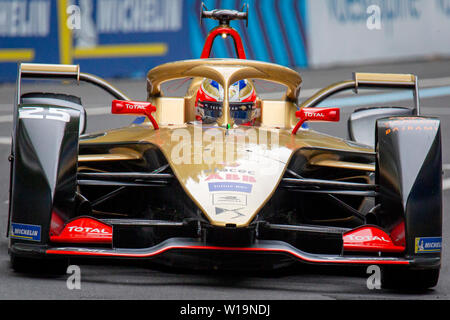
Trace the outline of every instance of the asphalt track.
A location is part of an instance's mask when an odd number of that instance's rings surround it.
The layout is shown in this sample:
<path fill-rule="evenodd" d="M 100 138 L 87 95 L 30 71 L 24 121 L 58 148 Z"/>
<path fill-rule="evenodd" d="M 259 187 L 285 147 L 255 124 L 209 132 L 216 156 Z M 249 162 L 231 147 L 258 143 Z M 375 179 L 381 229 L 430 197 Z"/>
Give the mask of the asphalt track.
<path fill-rule="evenodd" d="M 304 78 L 303 97 L 313 93 L 314 89 L 322 87 L 337 81 L 351 79 L 351 71 L 399 73 L 414 73 L 420 76 L 422 93 L 422 113 L 426 115 L 439 116 L 442 121 L 444 177 L 444 214 L 443 259 L 439 285 L 429 291 L 411 293 L 386 290 L 369 290 L 366 285 L 367 274 L 363 268 L 310 268 L 298 267 L 274 273 L 240 272 L 227 273 L 207 272 L 194 272 L 186 270 L 173 270 L 140 263 L 131 263 L 72 261 L 81 267 L 81 290 L 69 290 L 66 285 L 67 276 L 43 276 L 18 274 L 11 270 L 7 253 L 8 241 L 5 236 L 7 223 L 9 170 L 8 156 L 10 147 L 11 111 L 14 92 L 14 84 L 0 84 L 0 299 L 50 300 L 117 299 L 135 300 L 146 299 L 216 299 L 251 300 L 255 299 L 276 300 L 380 299 L 385 300 L 401 299 L 446 300 L 450 298 L 450 221 L 448 217 L 450 194 L 450 143 L 449 139 L 450 125 L 450 61 L 431 61 L 389 64 L 302 72 Z M 132 118 L 125 116 L 113 116 L 108 114 L 110 97 L 91 87 L 81 85 L 74 89 L 64 91 L 81 96 L 88 113 L 88 132 L 127 125 Z M 314 124 L 313 128 L 346 138 L 346 118 L 355 107 L 370 105 L 408 105 L 404 93 L 388 92 L 378 95 L 364 92 L 354 105 L 349 99 L 349 95 L 338 96 L 328 101 L 329 106 L 341 106 L 346 103 L 350 106 L 343 109 L 344 116 L 340 124 Z M 145 100 L 145 81 L 112 79 L 112 83 L 136 100 Z M 25 92 L 37 90 L 53 91 L 55 86 L 36 86 L 32 84 L 25 87 Z"/>

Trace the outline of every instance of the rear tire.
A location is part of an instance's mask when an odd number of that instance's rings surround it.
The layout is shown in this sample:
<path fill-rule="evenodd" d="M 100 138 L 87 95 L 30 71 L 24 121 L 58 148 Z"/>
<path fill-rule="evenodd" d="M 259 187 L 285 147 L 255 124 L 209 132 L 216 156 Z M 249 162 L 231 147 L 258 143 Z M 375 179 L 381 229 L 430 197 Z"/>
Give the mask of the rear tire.
<path fill-rule="evenodd" d="M 86 112 L 82 106 L 80 98 L 65 94 L 43 93 L 29 93 L 21 95 L 21 103 L 18 107 L 19 111 L 25 106 L 41 105 L 47 109 L 55 107 L 66 108 L 65 113 L 69 116 L 68 121 L 60 121 L 54 126 L 48 122 L 44 124 L 16 118 L 12 152 L 10 191 L 10 209 L 9 226 L 14 222 L 38 226 L 43 234 L 49 234 L 51 212 L 55 208 L 65 213 L 69 219 L 73 214 L 76 203 L 75 197 L 76 191 L 76 166 L 77 162 L 79 134 L 83 130 Z M 14 245 L 23 243 L 22 239 L 17 239 L 10 234 L 10 266 L 14 271 L 22 273 L 60 275 L 66 273 L 69 260 L 65 258 L 40 255 L 47 244 L 47 237 L 37 239 L 38 249 L 36 254 L 33 250 L 14 251 Z M 33 143 L 29 136 L 40 136 L 45 143 Z M 33 194 L 25 202 L 21 196 L 25 193 Z M 43 170 L 46 166 L 55 170 Z M 46 149 L 47 145 L 52 147 Z M 35 163 L 39 163 L 38 167 Z"/>
<path fill-rule="evenodd" d="M 439 277 L 440 269 L 412 270 L 398 269 L 394 269 L 386 268 L 382 270 L 381 281 L 382 287 L 386 289 L 407 290 L 425 290 L 436 286 L 438 282 Z"/>

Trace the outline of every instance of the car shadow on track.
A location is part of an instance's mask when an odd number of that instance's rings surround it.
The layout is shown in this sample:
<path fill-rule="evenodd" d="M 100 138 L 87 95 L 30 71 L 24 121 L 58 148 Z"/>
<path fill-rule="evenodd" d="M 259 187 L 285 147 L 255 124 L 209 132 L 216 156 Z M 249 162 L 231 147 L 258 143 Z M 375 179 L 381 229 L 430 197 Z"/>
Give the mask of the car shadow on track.
<path fill-rule="evenodd" d="M 162 287 L 175 289 L 179 287 L 201 288 L 205 289 L 220 288 L 224 290 L 246 290 L 250 292 L 262 291 L 267 292 L 271 291 L 294 297 L 311 294 L 315 297 L 335 299 L 380 299 L 399 298 L 404 299 L 432 297 L 435 293 L 433 289 L 417 291 L 384 289 L 378 290 L 368 290 L 366 283 L 369 276 L 365 267 L 343 266 L 322 266 L 298 264 L 274 270 L 197 270 L 175 267 L 170 267 L 147 261 L 108 260 L 86 259 L 75 259 L 70 261 L 70 264 L 79 265 L 82 271 L 82 280 L 84 284 L 95 285 L 114 285 L 144 288 L 155 288 Z M 22 275 L 31 278 L 42 277 L 52 277 L 48 275 L 35 275 Z M 68 275 L 56 278 L 66 279 Z M 255 299 L 250 294 L 249 299 Z"/>

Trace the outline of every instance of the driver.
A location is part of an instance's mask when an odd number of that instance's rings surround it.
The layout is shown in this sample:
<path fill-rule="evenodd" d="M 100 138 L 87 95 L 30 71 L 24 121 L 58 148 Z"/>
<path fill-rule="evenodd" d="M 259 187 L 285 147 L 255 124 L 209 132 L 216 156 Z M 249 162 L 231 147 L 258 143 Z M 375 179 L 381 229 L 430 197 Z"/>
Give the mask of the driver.
<path fill-rule="evenodd" d="M 229 95 L 230 114 L 237 125 L 254 125 L 255 121 L 259 116 L 259 109 L 256 108 L 256 96 L 255 89 L 249 80 L 240 80 L 230 86 Z M 196 109 L 196 119 L 201 122 L 207 124 L 216 122 L 218 118 L 222 115 L 223 101 L 224 91 L 222 86 L 216 81 L 209 79 L 205 79 L 202 83 L 197 93 L 196 101 L 195 105 Z"/>

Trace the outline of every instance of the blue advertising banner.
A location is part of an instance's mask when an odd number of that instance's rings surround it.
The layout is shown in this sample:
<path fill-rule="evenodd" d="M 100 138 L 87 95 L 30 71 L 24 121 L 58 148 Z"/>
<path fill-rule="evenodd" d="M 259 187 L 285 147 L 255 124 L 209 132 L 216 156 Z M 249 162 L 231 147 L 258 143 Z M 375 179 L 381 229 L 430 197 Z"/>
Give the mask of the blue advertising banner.
<path fill-rule="evenodd" d="M 73 1 L 81 10 L 81 28 L 72 32 L 72 46 L 69 50 L 67 60 L 71 59 L 73 63 L 81 65 L 84 72 L 96 73 L 104 77 L 144 77 L 150 68 L 165 62 L 190 58 L 191 54 L 188 41 L 188 32 L 184 25 L 186 13 L 183 0 L 168 0 L 164 1 L 156 0 L 90 0 Z"/>
<path fill-rule="evenodd" d="M 307 49 L 308 45 L 306 27 L 307 29 L 307 0 L 190 0 L 186 0 L 189 14 L 188 20 L 192 53 L 194 57 L 199 57 L 209 30 L 217 26 L 217 21 L 211 20 L 204 20 L 200 26 L 199 21 L 199 14 L 202 1 L 209 10 L 217 8 L 241 10 L 244 4 L 249 4 L 249 14 L 248 27 L 244 21 L 239 22 L 235 21 L 231 22 L 231 26 L 235 28 L 241 34 L 248 59 L 271 62 L 293 67 L 307 67 L 308 63 Z M 232 39 L 214 43 L 212 57 L 235 57 Z"/>
<path fill-rule="evenodd" d="M 37 62 L 59 63 L 58 42 L 58 31 L 56 27 L 57 23 L 56 10 L 56 1 L 47 0 L 23 1 L 0 0 L 0 81 L 14 81 L 17 74 L 17 61 L 30 62 L 34 61 Z"/>
<path fill-rule="evenodd" d="M 248 27 L 244 21 L 231 21 L 231 26 L 240 33 L 248 59 L 266 61 L 292 67 L 309 68 L 360 63 L 443 56 L 450 57 L 450 0 L 313 0 L 0 0 L 0 81 L 15 81 L 18 62 L 79 64 L 82 71 L 95 74 L 105 78 L 124 77 L 144 78 L 148 70 L 159 64 L 171 61 L 199 58 L 209 31 L 218 25 L 217 21 L 207 19 L 200 23 L 200 10 L 203 2 L 209 11 L 218 8 L 242 10 L 244 3 L 249 5 Z M 210 57 L 235 57 L 233 40 L 229 37 L 215 41 Z"/>
<path fill-rule="evenodd" d="M 93 73 L 105 77 L 143 77 L 150 68 L 158 64 L 169 61 L 191 58 L 191 51 L 188 39 L 188 30 L 185 26 L 187 14 L 182 0 L 22 0 L 0 0 L 0 81 L 15 81 L 18 62 L 79 64 L 84 72 Z"/>
<path fill-rule="evenodd" d="M 201 24 L 199 17 L 202 0 L 0 0 L 0 81 L 15 81 L 18 62 L 80 64 L 82 71 L 108 78 L 119 77 L 134 77 L 143 78 L 149 69 L 161 63 L 177 60 L 199 58 L 208 32 L 217 25 L 217 21 L 205 20 Z M 306 26 L 306 0 L 203 0 L 209 10 L 220 8 L 240 10 L 245 2 L 250 6 L 248 28 L 244 22 L 232 21 L 231 25 L 238 30 L 242 37 L 248 58 L 258 60 L 278 63 L 283 65 L 304 67 L 308 65 Z M 216 40 L 212 52 L 212 57 L 235 57 L 232 39 Z"/>

